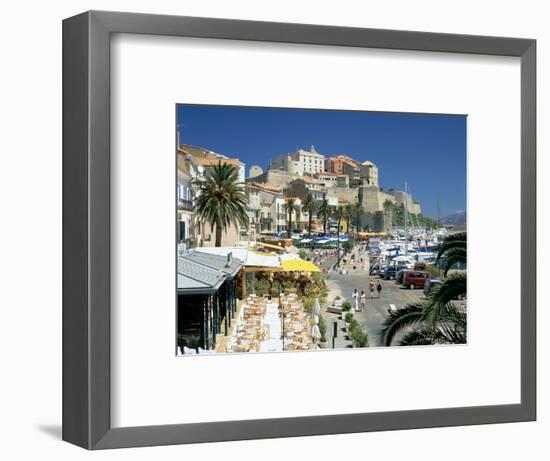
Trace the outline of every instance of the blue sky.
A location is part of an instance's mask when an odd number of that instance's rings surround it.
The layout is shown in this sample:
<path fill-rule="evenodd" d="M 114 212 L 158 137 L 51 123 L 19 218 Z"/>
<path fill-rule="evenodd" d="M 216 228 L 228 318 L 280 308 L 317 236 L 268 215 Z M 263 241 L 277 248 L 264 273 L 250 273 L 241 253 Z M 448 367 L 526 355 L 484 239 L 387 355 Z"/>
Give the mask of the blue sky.
<path fill-rule="evenodd" d="M 391 188 L 403 190 L 406 180 L 415 200 L 420 200 L 425 215 L 436 217 L 439 198 L 441 217 L 466 208 L 466 115 L 416 114 L 375 112 L 214 106 L 181 104 L 177 106 L 177 125 L 182 143 L 197 145 L 231 157 L 237 157 L 246 164 L 247 172 L 250 165 L 257 164 L 266 170 L 272 157 L 301 148 L 308 149 L 313 144 L 318 152 L 326 156 L 346 154 L 359 161 L 370 160 L 379 167 L 379 184 L 386 190 Z"/>

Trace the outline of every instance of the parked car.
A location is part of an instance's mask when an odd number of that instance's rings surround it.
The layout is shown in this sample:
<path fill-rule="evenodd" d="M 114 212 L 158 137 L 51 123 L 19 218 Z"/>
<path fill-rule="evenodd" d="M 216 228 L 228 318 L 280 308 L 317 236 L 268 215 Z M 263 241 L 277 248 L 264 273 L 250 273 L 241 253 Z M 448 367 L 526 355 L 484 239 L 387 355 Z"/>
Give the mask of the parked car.
<path fill-rule="evenodd" d="M 396 265 L 398 266 L 389 266 L 385 269 L 383 274 L 383 278 L 387 280 L 394 280 L 398 272 L 405 269 L 405 267 L 400 265 Z"/>
<path fill-rule="evenodd" d="M 380 266 L 376 265 L 372 266 L 371 266 L 369 270 L 369 275 L 372 276 L 377 276 L 381 275 L 381 273 Z"/>
<path fill-rule="evenodd" d="M 425 284 L 430 278 L 430 273 L 423 271 L 417 271 L 411 270 L 405 272 L 403 279 L 403 285 L 411 289 L 420 288 L 424 288 Z"/>
<path fill-rule="evenodd" d="M 442 283 L 441 280 L 435 278 L 431 278 L 426 281 L 426 282 L 424 286 L 424 294 L 427 296 L 432 293 L 433 289 Z"/>
<path fill-rule="evenodd" d="M 408 270 L 404 269 L 398 272 L 395 277 L 395 282 L 398 284 L 402 284 L 403 282 L 403 278 L 405 274 L 407 271 Z"/>

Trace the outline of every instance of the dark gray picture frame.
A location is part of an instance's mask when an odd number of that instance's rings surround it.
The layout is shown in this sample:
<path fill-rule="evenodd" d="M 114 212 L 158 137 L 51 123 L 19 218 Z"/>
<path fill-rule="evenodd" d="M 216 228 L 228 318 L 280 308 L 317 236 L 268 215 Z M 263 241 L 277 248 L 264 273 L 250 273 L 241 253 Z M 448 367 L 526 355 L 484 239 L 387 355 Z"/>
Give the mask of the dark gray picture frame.
<path fill-rule="evenodd" d="M 531 421 L 536 419 L 536 40 L 508 38 L 263 22 L 92 11 L 63 20 L 63 439 L 87 449 L 97 449 L 359 432 L 479 424 Z M 391 49 L 521 57 L 521 400 L 519 404 L 381 412 L 137 427 L 111 427 L 110 349 L 110 39 L 112 33 L 126 33 Z"/>

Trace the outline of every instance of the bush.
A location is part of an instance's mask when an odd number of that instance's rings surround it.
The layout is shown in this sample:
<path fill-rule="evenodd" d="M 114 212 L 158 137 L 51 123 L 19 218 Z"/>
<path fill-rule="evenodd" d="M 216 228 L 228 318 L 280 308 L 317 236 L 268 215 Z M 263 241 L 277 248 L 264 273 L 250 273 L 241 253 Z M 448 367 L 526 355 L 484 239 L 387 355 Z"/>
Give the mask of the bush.
<path fill-rule="evenodd" d="M 344 242 L 342 246 L 345 252 L 348 253 L 353 249 L 353 244 L 352 240 L 348 240 Z"/>
<path fill-rule="evenodd" d="M 327 324 L 325 318 L 321 315 L 319 315 L 319 328 L 321 335 L 321 339 L 320 337 L 321 342 L 326 342 L 327 338 L 326 339 L 327 328 Z"/>
<path fill-rule="evenodd" d="M 435 266 L 431 265 L 429 265 L 425 267 L 425 271 L 429 272 L 432 277 L 434 277 L 438 278 L 441 276 L 441 272 L 439 268 Z"/>
<path fill-rule="evenodd" d="M 368 334 L 360 329 L 356 329 L 352 332 L 351 337 L 354 347 L 358 348 L 369 347 L 368 338 Z"/>
<path fill-rule="evenodd" d="M 345 312 L 347 312 L 351 310 L 351 303 L 347 301 L 346 301 L 342 303 L 342 310 Z M 338 297 L 334 299 L 339 299 Z"/>
<path fill-rule="evenodd" d="M 363 330 L 358 322 L 354 318 L 350 323 L 349 331 L 350 333 L 349 335 L 353 343 L 354 347 L 360 348 L 369 346 L 368 341 L 368 334 Z"/>
<path fill-rule="evenodd" d="M 254 286 L 256 294 L 260 295 L 261 296 L 269 292 L 270 287 L 270 283 L 268 280 L 264 279 L 256 279 L 255 282 L 255 286 Z"/>
<path fill-rule="evenodd" d="M 352 321 L 354 321 L 353 314 L 354 313 L 348 312 L 345 315 L 345 321 L 351 325 Z"/>
<path fill-rule="evenodd" d="M 322 292 L 326 291 L 327 293 L 328 291 L 322 272 L 312 272 L 311 277 L 318 286 Z"/>
<path fill-rule="evenodd" d="M 308 255 L 305 249 L 300 249 L 298 253 L 300 258 L 305 260 L 308 259 Z"/>
<path fill-rule="evenodd" d="M 314 299 L 313 297 L 308 297 L 304 299 L 304 310 L 309 314 L 311 314 L 313 309 Z"/>

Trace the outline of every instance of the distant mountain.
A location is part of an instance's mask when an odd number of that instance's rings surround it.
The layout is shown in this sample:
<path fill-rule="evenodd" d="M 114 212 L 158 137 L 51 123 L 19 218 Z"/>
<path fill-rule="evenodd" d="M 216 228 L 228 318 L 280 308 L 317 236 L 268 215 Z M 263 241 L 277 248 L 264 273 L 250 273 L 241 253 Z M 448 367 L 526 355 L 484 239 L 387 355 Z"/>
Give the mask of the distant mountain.
<path fill-rule="evenodd" d="M 466 221 L 467 215 L 466 211 L 461 211 L 457 212 L 447 216 L 440 219 L 440 223 L 444 225 L 451 226 L 464 226 L 466 225 Z"/>

